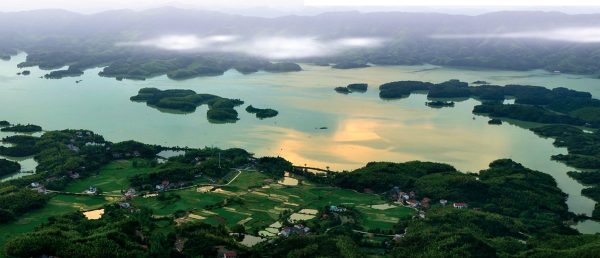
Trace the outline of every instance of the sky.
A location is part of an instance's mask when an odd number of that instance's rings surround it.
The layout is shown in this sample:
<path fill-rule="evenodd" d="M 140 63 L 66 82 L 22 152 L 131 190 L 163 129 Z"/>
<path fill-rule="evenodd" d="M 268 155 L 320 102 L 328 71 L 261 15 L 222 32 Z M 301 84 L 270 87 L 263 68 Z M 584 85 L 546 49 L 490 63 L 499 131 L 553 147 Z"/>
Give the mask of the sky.
<path fill-rule="evenodd" d="M 2 0 L 0 4 L 0 11 L 18 11 L 55 8 L 85 13 L 90 13 L 114 9 L 132 9 L 136 10 L 167 6 L 172 6 L 186 8 L 211 9 L 216 10 L 264 8 L 265 7 L 283 11 L 300 10 L 315 12 L 315 10 L 331 10 L 337 8 L 353 10 L 391 10 L 388 8 L 411 10 L 447 10 L 455 13 L 457 9 L 474 11 L 473 7 L 480 7 L 476 10 L 534 9 L 551 10 L 560 10 L 565 11 L 564 7 L 569 7 L 576 12 L 586 12 L 590 8 L 581 8 L 585 6 L 591 6 L 600 7 L 600 1 L 596 0 L 251 0 L 221 0 L 217 1 L 211 0 L 84 0 L 19 0 L 15 1 L 7 0 Z M 465 7 L 470 5 L 471 9 Z"/>

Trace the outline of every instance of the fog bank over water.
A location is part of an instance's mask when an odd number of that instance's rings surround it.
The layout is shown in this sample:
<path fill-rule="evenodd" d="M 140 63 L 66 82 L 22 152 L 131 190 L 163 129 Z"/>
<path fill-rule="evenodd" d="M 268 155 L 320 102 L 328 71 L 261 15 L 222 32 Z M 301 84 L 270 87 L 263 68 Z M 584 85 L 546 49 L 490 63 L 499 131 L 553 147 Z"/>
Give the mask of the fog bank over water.
<path fill-rule="evenodd" d="M 566 27 L 564 28 L 560 28 L 541 30 L 517 31 L 513 32 L 493 33 L 456 34 L 435 34 L 430 37 L 440 39 L 483 39 L 487 38 L 510 39 L 532 39 L 543 40 L 560 41 L 580 43 L 600 43 L 600 27 Z"/>
<path fill-rule="evenodd" d="M 353 37 L 325 40 L 319 39 L 318 37 L 296 36 L 244 37 L 237 35 L 212 35 L 203 37 L 189 34 L 187 35 L 167 35 L 145 40 L 130 42 L 120 42 L 115 45 L 125 47 L 151 47 L 159 49 L 175 51 L 212 52 L 225 52 L 240 53 L 272 59 L 301 58 L 327 56 L 334 55 L 346 50 L 361 48 L 373 48 L 381 46 L 384 40 L 380 38 L 366 37 Z"/>

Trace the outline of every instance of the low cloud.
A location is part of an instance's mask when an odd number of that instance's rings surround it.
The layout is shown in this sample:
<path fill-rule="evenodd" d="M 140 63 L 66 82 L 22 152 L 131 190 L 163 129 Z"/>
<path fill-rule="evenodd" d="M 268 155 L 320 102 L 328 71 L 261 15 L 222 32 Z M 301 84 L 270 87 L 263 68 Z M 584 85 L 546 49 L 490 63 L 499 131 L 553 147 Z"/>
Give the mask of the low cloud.
<path fill-rule="evenodd" d="M 442 34 L 432 35 L 431 38 L 442 39 L 482 39 L 489 38 L 512 39 L 534 39 L 556 41 L 560 41 L 580 43 L 600 43 L 600 27 L 574 27 L 570 28 L 560 28 L 547 30 L 498 33 L 468 34 Z"/>
<path fill-rule="evenodd" d="M 213 52 L 215 51 L 241 53 L 273 59 L 283 59 L 317 57 L 332 55 L 339 53 L 346 50 L 361 48 L 373 48 L 381 46 L 385 40 L 378 38 L 368 38 L 364 37 L 344 38 L 329 40 L 321 40 L 316 37 L 279 37 L 275 36 L 271 37 L 244 38 L 236 35 L 216 35 L 201 37 L 194 35 L 168 35 L 156 38 L 134 42 L 126 42 L 118 43 L 117 46 L 142 47 L 152 47 L 160 49 L 176 51 Z"/>

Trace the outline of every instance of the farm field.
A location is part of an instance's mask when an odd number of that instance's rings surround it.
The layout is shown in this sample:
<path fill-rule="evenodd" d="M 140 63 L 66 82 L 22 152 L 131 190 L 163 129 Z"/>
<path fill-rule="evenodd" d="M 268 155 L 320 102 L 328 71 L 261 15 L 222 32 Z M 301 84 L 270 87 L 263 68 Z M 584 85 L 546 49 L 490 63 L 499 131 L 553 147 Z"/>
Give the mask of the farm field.
<path fill-rule="evenodd" d="M 191 215 L 187 219 L 202 221 L 214 225 L 221 224 L 231 228 L 237 224 L 242 224 L 251 232 L 259 231 L 278 221 L 281 213 L 287 210 L 295 212 L 305 209 L 319 210 L 326 206 L 333 205 L 342 205 L 354 207 L 362 214 L 360 224 L 367 229 L 389 229 L 397 222 L 399 218 L 411 216 L 414 210 L 404 207 L 394 206 L 385 210 L 374 209 L 370 206 L 387 203 L 380 196 L 373 194 L 367 194 L 339 188 L 319 186 L 303 182 L 297 186 L 284 186 L 277 183 L 271 183 L 268 177 L 257 171 L 248 170 L 242 172 L 236 180 L 227 186 L 216 188 L 209 192 L 199 192 L 194 189 L 188 189 L 168 192 L 178 196 L 175 200 L 161 201 L 156 198 L 138 198 L 133 202 L 137 205 L 152 208 L 156 215 L 168 215 L 178 211 L 190 211 Z"/>
<path fill-rule="evenodd" d="M 88 177 L 70 184 L 65 190 L 67 192 L 83 192 L 91 186 L 94 186 L 100 189 L 105 193 L 114 194 L 120 194 L 120 190 L 126 190 L 130 187 L 128 179 L 131 176 L 150 172 L 154 169 L 149 165 L 149 161 L 141 159 L 136 159 L 132 160 L 120 160 L 114 161 L 103 167 L 96 175 Z"/>

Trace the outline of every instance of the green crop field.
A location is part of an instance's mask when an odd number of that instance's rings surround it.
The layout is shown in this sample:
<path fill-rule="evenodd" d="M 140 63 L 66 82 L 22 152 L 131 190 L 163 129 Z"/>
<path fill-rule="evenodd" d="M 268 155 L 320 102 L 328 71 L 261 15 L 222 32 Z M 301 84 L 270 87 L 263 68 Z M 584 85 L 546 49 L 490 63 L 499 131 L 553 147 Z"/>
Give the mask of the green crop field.
<path fill-rule="evenodd" d="M 140 160 L 135 160 L 136 165 L 134 168 L 134 161 L 132 160 L 124 160 L 114 161 L 102 168 L 100 170 L 97 175 L 91 176 L 80 180 L 76 180 L 75 182 L 68 185 L 65 191 L 70 192 L 83 192 L 91 186 L 94 186 L 106 193 L 114 193 L 119 194 L 121 190 L 127 190 L 130 185 L 128 179 L 131 176 L 150 172 L 154 169 L 148 165 L 148 161 L 138 159 Z"/>
<path fill-rule="evenodd" d="M 214 225 L 221 224 L 230 227 L 242 221 L 248 230 L 261 230 L 279 220 L 279 215 L 283 210 L 320 209 L 329 205 L 344 205 L 355 207 L 362 215 L 360 223 L 366 229 L 390 229 L 397 223 L 399 218 L 410 216 L 415 212 L 411 209 L 403 207 L 395 207 L 384 210 L 373 209 L 369 206 L 387 203 L 380 196 L 373 194 L 367 194 L 341 188 L 316 186 L 311 184 L 303 184 L 296 186 L 284 186 L 276 183 L 266 184 L 264 180 L 269 178 L 261 173 L 254 171 L 244 171 L 236 180 L 226 187 L 221 187 L 222 190 L 205 193 L 196 192 L 196 188 L 170 192 L 182 198 L 172 201 L 160 201 L 156 198 L 137 198 L 133 203 L 153 209 L 156 215 L 167 215 L 179 210 L 193 211 L 194 214 L 204 217 L 202 221 Z M 205 205 L 213 205 L 233 197 L 239 198 L 241 202 L 230 203 L 221 208 L 205 209 Z"/>
<path fill-rule="evenodd" d="M 215 225 L 221 224 L 230 227 L 241 223 L 251 232 L 265 229 L 269 225 L 279 220 L 280 213 L 286 210 L 295 211 L 302 209 L 319 209 L 329 205 L 343 205 L 353 207 L 361 214 L 359 223 L 366 229 L 390 229 L 397 223 L 399 218 L 410 216 L 415 212 L 411 209 L 403 207 L 394 207 L 383 210 L 373 209 L 370 205 L 385 204 L 385 200 L 378 195 L 361 193 L 352 190 L 302 183 L 297 186 L 284 186 L 277 183 L 266 184 L 265 179 L 269 178 L 265 174 L 255 171 L 244 171 L 230 184 L 210 192 L 199 192 L 194 188 L 166 192 L 166 196 L 175 197 L 162 200 L 156 197 L 145 198 L 141 197 L 135 198 L 132 202 L 135 206 L 151 208 L 155 215 L 164 216 L 170 215 L 178 211 L 188 211 L 200 217 L 200 221 Z M 77 211 L 95 209 L 111 201 L 101 197 L 87 196 L 55 195 L 44 208 L 24 215 L 18 221 L 0 226 L 0 245 L 4 245 L 5 241 L 15 234 L 31 231 L 50 217 Z M 115 161 L 102 168 L 98 175 L 78 180 L 67 187 L 67 192 L 82 192 L 90 186 L 97 186 L 107 193 L 117 193 L 129 187 L 128 177 L 137 174 L 150 172 L 152 168 L 140 164 L 146 164 L 138 161 L 135 168 L 132 161 Z M 232 198 L 238 199 L 223 205 L 214 206 Z M 238 175 L 236 171 L 232 176 Z"/>

